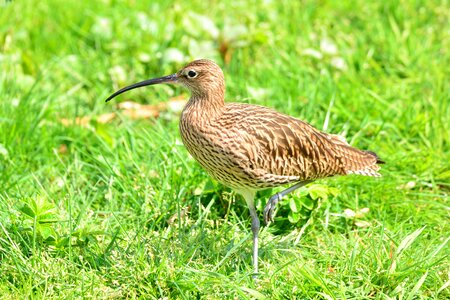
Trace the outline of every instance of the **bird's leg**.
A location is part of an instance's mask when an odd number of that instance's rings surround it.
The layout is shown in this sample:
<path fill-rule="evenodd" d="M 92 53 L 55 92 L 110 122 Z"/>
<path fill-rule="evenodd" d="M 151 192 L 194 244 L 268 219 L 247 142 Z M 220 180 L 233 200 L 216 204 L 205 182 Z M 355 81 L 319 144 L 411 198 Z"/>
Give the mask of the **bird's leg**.
<path fill-rule="evenodd" d="M 273 216 L 274 210 L 278 202 L 286 195 L 307 184 L 312 182 L 312 180 L 306 180 L 308 181 L 303 181 L 296 184 L 282 191 L 271 196 L 264 209 L 264 219 L 266 225 L 269 221 L 273 221 Z"/>
<path fill-rule="evenodd" d="M 249 207 L 251 217 L 252 221 L 251 227 L 253 236 L 252 241 L 253 239 L 253 254 L 252 258 L 254 273 L 253 277 L 255 277 L 258 272 L 258 237 L 260 226 L 260 222 L 256 212 L 255 206 L 253 204 L 253 207 Z"/>
<path fill-rule="evenodd" d="M 253 278 L 255 278 L 258 272 L 258 237 L 260 226 L 260 222 L 256 210 L 254 203 L 255 191 L 247 190 L 241 190 L 236 192 L 240 193 L 244 197 L 248 206 L 252 221 L 251 225 L 253 246 L 252 250 L 253 256 L 252 255 L 253 271 L 254 271 Z"/>

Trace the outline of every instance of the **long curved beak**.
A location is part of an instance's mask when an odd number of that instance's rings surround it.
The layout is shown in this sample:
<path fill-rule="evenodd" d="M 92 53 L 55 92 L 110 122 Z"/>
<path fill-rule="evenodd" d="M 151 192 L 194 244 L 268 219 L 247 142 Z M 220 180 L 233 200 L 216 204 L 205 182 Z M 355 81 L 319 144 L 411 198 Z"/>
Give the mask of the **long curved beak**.
<path fill-rule="evenodd" d="M 112 99 L 118 95 L 119 95 L 127 91 L 141 87 L 151 85 L 165 83 L 176 83 L 177 81 L 177 73 L 158 78 L 147 80 L 137 83 L 131 85 L 123 88 L 117 91 L 108 97 L 105 101 L 106 102 L 110 101 Z"/>

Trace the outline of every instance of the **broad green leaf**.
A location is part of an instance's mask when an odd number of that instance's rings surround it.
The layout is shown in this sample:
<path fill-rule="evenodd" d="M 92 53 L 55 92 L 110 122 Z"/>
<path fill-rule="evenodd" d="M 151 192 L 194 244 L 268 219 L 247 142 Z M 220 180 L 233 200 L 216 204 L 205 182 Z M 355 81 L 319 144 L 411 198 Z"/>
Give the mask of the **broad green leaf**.
<path fill-rule="evenodd" d="M 34 219 L 36 216 L 34 210 L 30 207 L 28 203 L 25 203 L 20 209 L 21 212 L 30 217 Z"/>
<path fill-rule="evenodd" d="M 288 218 L 289 222 L 293 223 L 297 223 L 300 219 L 300 215 L 297 213 L 290 212 L 288 216 Z"/>
<path fill-rule="evenodd" d="M 295 197 L 291 197 L 289 200 L 289 206 L 292 212 L 299 212 L 302 206 L 302 204 L 299 198 Z"/>
<path fill-rule="evenodd" d="M 310 198 L 308 197 L 304 198 L 303 197 L 302 205 L 306 208 L 310 210 L 314 210 L 313 209 L 315 205 L 317 203 Z"/>
<path fill-rule="evenodd" d="M 55 231 L 53 228 L 53 227 L 46 225 L 40 225 L 38 226 L 37 227 L 37 232 L 41 235 L 44 240 L 50 240 L 48 239 L 55 240 L 56 240 L 56 236 L 57 236 Z"/>
<path fill-rule="evenodd" d="M 309 189 L 309 194 L 311 197 L 311 198 L 315 200 L 319 198 L 323 199 L 327 199 L 328 197 L 328 190 L 326 186 L 320 185 L 312 185 Z"/>

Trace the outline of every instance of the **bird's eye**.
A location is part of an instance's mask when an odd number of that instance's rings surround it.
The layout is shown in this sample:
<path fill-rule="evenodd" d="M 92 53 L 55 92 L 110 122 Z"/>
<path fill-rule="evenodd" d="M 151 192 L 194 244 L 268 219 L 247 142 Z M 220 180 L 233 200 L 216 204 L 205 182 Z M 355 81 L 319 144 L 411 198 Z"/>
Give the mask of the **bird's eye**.
<path fill-rule="evenodd" d="M 197 71 L 191 70 L 187 72 L 187 76 L 190 78 L 194 78 L 197 77 L 198 73 L 196 72 Z"/>

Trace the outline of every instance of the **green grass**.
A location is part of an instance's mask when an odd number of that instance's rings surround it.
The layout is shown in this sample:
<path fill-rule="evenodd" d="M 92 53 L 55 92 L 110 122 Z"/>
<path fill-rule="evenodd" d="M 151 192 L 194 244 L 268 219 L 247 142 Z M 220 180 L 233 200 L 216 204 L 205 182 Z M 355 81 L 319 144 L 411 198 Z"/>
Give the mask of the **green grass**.
<path fill-rule="evenodd" d="M 296 1 L 191 1 L 0 1 L 0 294 L 2 299 L 35 298 L 77 298 L 110 299 L 119 298 L 188 299 L 194 298 L 401 299 L 449 299 L 449 285 L 450 99 L 449 10 L 448 1 Z M 328 197 L 310 216 L 309 226 L 291 225 L 287 219 L 289 202 L 301 193 L 286 198 L 277 215 L 276 222 L 261 231 L 260 262 L 261 274 L 256 283 L 252 281 L 250 217 L 243 200 L 210 179 L 183 147 L 178 132 L 178 114 L 173 111 L 162 112 L 160 118 L 135 120 L 121 114 L 109 124 L 95 121 L 98 116 L 117 110 L 117 103 L 126 100 L 154 104 L 188 93 L 178 87 L 156 86 L 129 93 L 105 105 L 104 99 L 117 88 L 148 78 L 171 74 L 195 57 L 210 57 L 224 67 L 228 100 L 269 106 L 331 132 L 343 134 L 354 146 L 375 151 L 386 161 L 380 179 L 351 176 L 324 180 L 319 183 L 339 189 L 338 195 Z M 88 126 L 62 125 L 61 118 L 73 119 L 85 116 L 93 118 Z M 371 210 L 354 218 L 344 216 L 347 208 L 357 212 L 366 207 Z M 269 194 L 261 193 L 258 208 L 262 208 Z"/>

